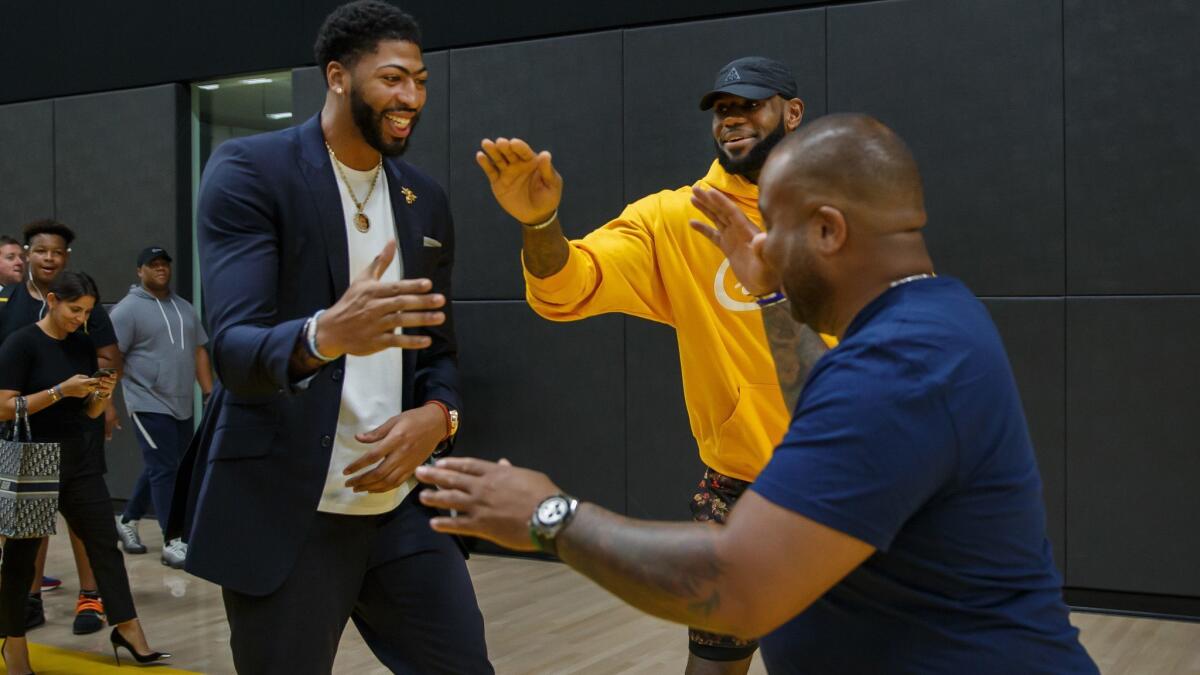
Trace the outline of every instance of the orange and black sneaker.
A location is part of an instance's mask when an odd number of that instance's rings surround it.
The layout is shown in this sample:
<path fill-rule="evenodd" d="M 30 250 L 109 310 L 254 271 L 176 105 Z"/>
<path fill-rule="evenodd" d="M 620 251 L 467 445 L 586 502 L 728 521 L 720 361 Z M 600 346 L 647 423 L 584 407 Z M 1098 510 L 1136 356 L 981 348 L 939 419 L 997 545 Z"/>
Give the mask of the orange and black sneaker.
<path fill-rule="evenodd" d="M 73 633 L 77 635 L 84 635 L 99 631 L 104 625 L 104 608 L 99 593 L 95 591 L 81 591 L 77 602 L 73 627 Z"/>

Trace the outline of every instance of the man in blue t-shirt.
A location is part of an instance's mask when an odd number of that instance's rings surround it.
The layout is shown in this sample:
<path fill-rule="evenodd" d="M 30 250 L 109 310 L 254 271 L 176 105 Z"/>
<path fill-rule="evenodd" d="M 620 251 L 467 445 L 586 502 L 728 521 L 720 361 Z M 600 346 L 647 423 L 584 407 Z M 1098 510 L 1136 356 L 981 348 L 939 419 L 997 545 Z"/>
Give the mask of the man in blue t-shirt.
<path fill-rule="evenodd" d="M 920 176 L 908 148 L 890 129 L 866 115 L 830 115 L 789 135 L 771 156 L 760 177 L 760 204 L 768 232 L 764 236 L 720 193 L 698 191 L 694 201 L 712 222 L 693 226 L 723 249 L 740 279 L 771 279 L 782 288 L 781 297 L 766 296 L 759 304 L 788 302 L 794 318 L 841 341 L 812 370 L 783 442 L 724 528 L 634 521 L 567 497 L 541 473 L 470 459 L 447 459 L 417 475 L 443 489 L 422 493 L 422 502 L 455 511 L 433 521 L 434 529 L 486 537 L 511 548 L 547 550 L 632 604 L 659 617 L 745 637 L 761 636 L 764 660 L 772 673 L 1097 673 L 1068 619 L 1046 534 L 1040 479 L 1013 375 L 998 333 L 981 303 L 956 279 L 936 277 L 920 231 L 926 220 Z"/>

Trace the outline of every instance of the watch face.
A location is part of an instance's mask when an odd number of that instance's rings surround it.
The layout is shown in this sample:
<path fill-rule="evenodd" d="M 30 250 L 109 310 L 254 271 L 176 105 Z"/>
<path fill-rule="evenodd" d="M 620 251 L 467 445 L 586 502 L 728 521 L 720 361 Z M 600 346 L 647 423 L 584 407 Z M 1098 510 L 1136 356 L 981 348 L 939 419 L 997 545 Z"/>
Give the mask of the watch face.
<path fill-rule="evenodd" d="M 555 497 L 545 501 L 538 507 L 537 516 L 538 520 L 543 524 L 548 525 L 552 525 L 561 521 L 567 514 L 569 507 L 567 500 L 561 497 Z"/>

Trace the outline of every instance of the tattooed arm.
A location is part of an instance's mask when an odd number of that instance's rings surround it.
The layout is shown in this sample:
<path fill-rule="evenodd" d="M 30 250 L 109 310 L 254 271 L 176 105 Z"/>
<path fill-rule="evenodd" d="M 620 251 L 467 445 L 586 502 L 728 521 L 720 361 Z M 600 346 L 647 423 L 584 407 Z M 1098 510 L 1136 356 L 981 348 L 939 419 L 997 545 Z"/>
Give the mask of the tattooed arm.
<path fill-rule="evenodd" d="M 875 551 L 870 545 L 770 502 L 749 491 L 739 501 L 725 527 L 699 523 L 664 523 L 629 519 L 592 504 L 581 504 L 574 519 L 556 537 L 557 553 L 563 561 L 630 604 L 657 617 L 721 633 L 754 638 L 766 634 L 806 608 Z M 543 473 L 469 458 L 448 458 L 417 470 L 418 478 L 441 489 L 423 491 L 419 498 L 427 505 L 458 512 L 456 516 L 433 518 L 432 525 L 438 531 L 483 537 L 517 550 L 533 550 L 528 524 L 533 511 L 544 498 L 560 491 Z"/>
<path fill-rule="evenodd" d="M 803 386 L 809 373 L 816 362 L 829 349 L 821 337 L 809 327 L 794 321 L 786 301 L 766 307 L 762 311 L 764 326 L 784 399 L 789 411 L 794 411 Z"/>

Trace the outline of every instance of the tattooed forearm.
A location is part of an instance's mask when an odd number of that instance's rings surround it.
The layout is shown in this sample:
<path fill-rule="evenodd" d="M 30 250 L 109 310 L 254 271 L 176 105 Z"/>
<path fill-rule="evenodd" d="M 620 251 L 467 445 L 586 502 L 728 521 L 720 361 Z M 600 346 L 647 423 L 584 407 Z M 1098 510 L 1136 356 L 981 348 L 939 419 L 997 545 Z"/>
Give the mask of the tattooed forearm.
<path fill-rule="evenodd" d="M 522 227 L 524 241 L 522 254 L 525 266 L 534 277 L 541 278 L 549 277 L 561 270 L 566 264 L 569 254 L 569 245 L 562 231 L 561 224 L 556 216 L 550 224 L 544 228 L 536 229 L 526 226 Z"/>
<path fill-rule="evenodd" d="M 564 530 L 557 543 L 557 552 L 562 560 L 623 600 L 644 611 L 668 620 L 727 634 L 737 634 L 738 626 L 744 625 L 738 615 L 742 603 L 726 600 L 733 594 L 721 592 L 727 587 L 726 566 L 718 552 L 719 525 L 691 523 L 659 523 L 627 519 L 590 504 L 583 504 L 569 527 Z"/>
<path fill-rule="evenodd" d="M 770 345 L 784 399 L 789 411 L 794 410 L 804 383 L 813 365 L 827 351 L 827 347 L 818 334 L 808 327 L 795 321 L 790 313 L 788 303 L 784 302 L 766 307 L 762 311 L 765 331 Z"/>

